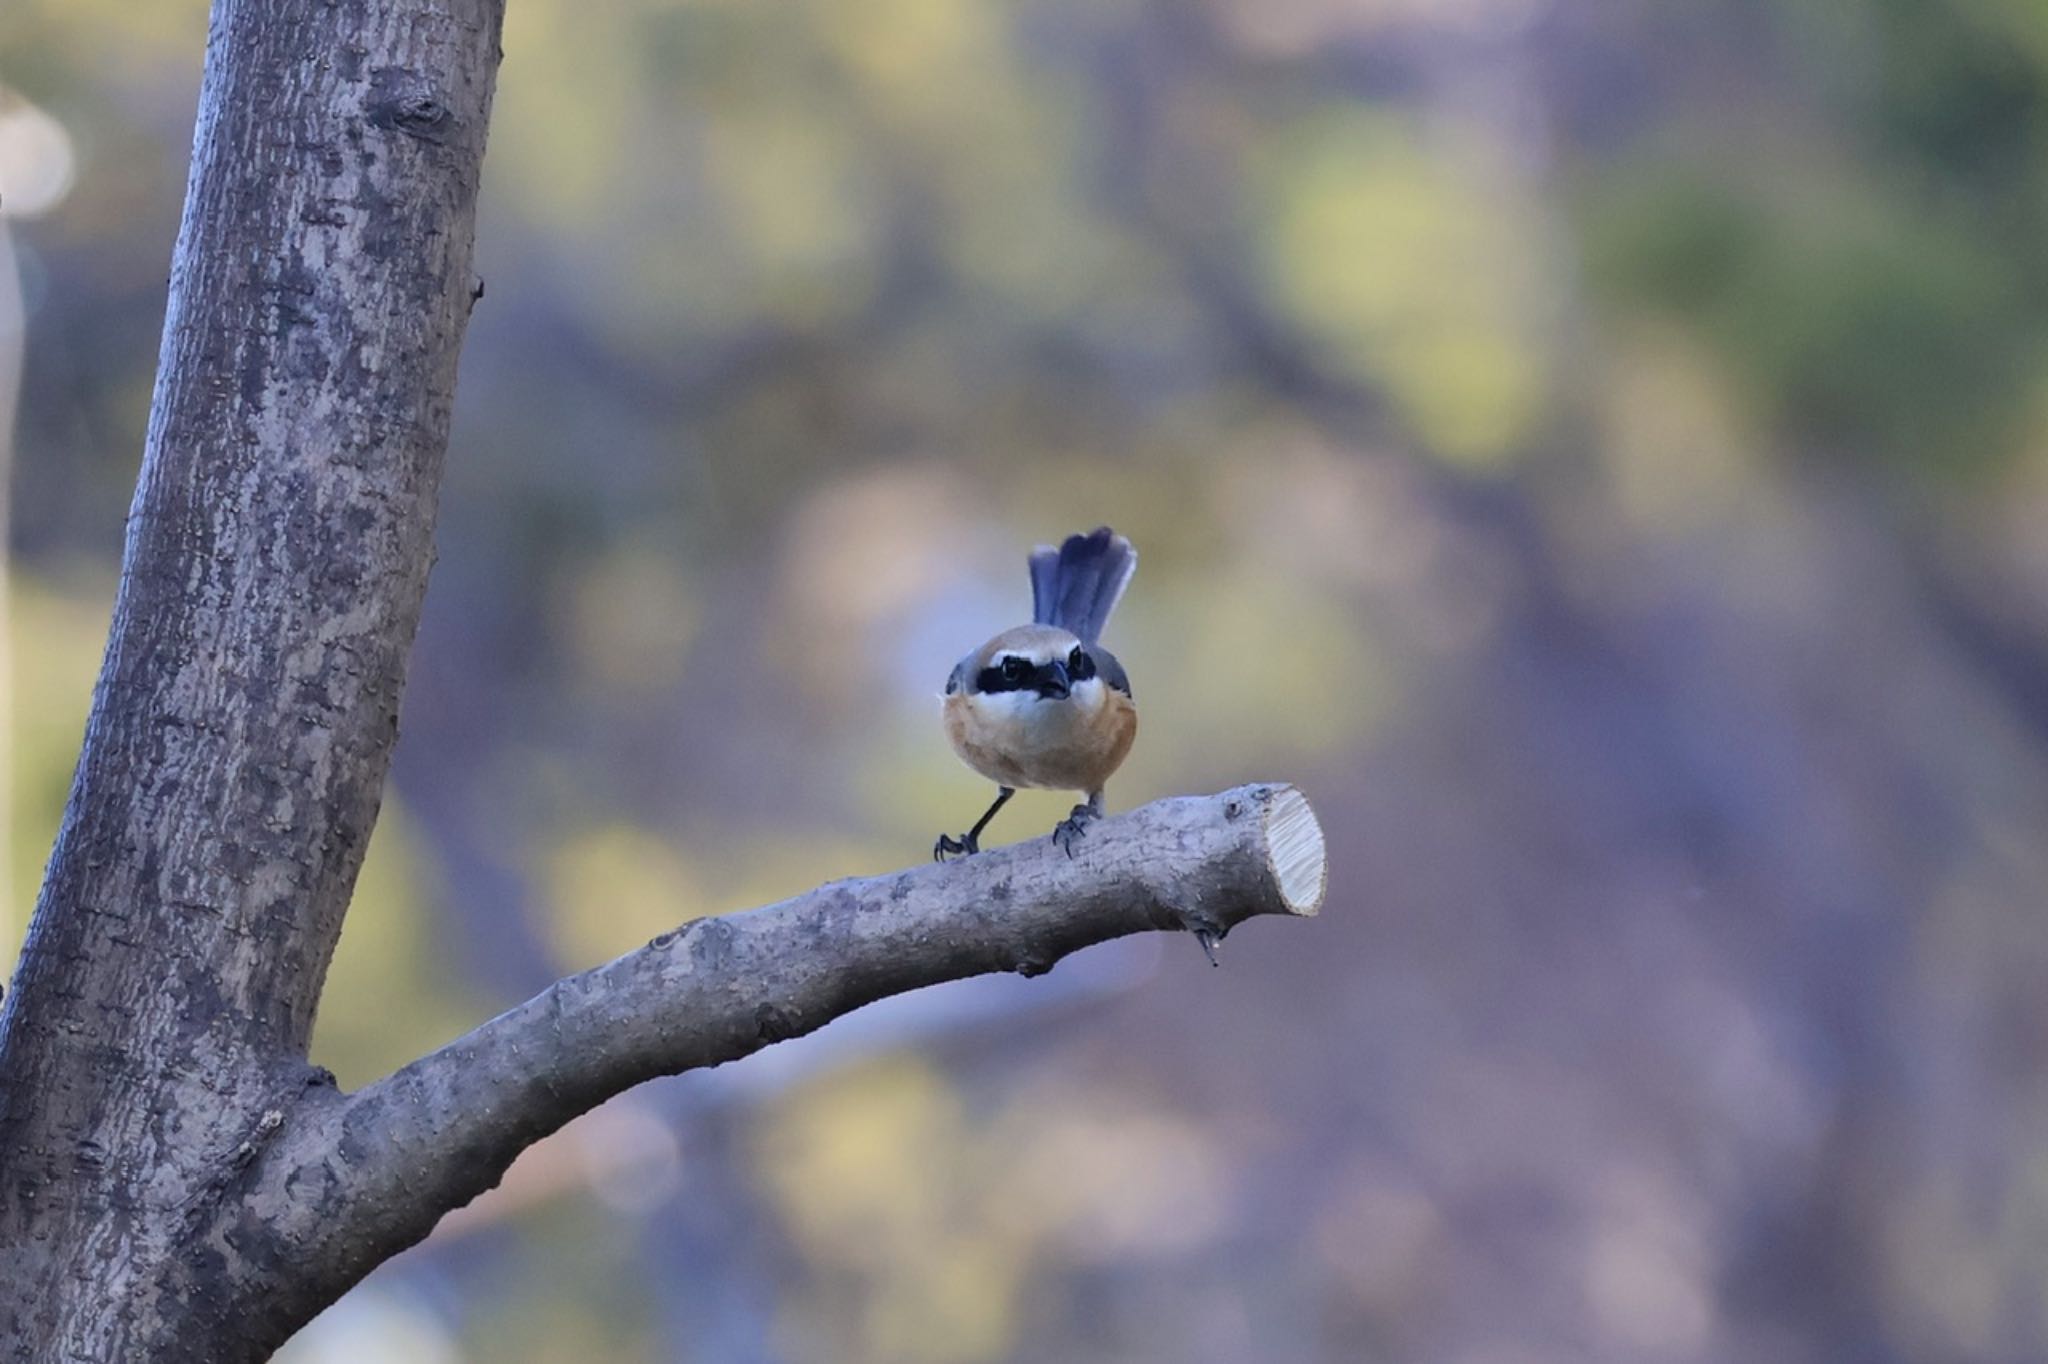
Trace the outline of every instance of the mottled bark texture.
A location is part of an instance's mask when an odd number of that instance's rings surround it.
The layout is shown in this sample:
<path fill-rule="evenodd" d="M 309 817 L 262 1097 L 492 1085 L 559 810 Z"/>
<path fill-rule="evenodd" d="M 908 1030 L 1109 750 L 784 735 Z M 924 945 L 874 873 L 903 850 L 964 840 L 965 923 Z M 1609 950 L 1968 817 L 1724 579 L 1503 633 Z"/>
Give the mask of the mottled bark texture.
<path fill-rule="evenodd" d="M 220 0 L 212 16 L 187 200 L 174 257 L 159 372 L 113 622 L 74 786 L 0 1030 L 0 1357 L 110 1360 L 229 1358 L 252 1353 L 213 1260 L 228 1252 L 194 1243 L 254 1126 L 300 1089 L 313 1010 L 375 815 L 395 730 L 404 668 L 424 589 L 459 346 L 470 306 L 474 206 L 499 44 L 497 0 Z"/>
<path fill-rule="evenodd" d="M 1160 803 L 1093 827 L 1071 860 L 1038 842 L 876 880 L 837 883 L 779 906 L 690 925 L 606 966 L 564 981 L 458 1042 L 351 1096 L 305 1062 L 314 1009 L 376 812 L 425 583 L 460 340 L 470 308 L 474 204 L 498 49 L 498 0 L 219 0 L 212 20 L 188 200 L 175 254 L 158 382 L 110 637 L 71 797 L 0 1027 L 0 1359 L 224 1361 L 260 1359 L 369 1270 L 496 1180 L 521 1147 L 638 1080 L 734 1058 L 894 991 L 983 971 L 1042 971 L 1077 946 L 1144 929 L 1193 927 L 1215 938 L 1250 913 L 1313 913 L 1323 896 L 1323 843 L 1305 799 L 1286 786 Z"/>

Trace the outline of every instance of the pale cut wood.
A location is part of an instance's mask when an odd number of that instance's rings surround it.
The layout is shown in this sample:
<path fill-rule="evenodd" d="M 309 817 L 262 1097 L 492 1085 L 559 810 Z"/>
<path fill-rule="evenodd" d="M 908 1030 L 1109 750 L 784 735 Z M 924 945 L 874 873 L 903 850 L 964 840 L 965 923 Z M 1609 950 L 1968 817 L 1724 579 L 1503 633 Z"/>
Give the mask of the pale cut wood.
<path fill-rule="evenodd" d="M 1327 862 L 1324 835 L 1308 801 L 1298 790 L 1288 787 L 1276 794 L 1267 812 L 1267 839 L 1278 892 L 1293 914 L 1312 915 L 1318 912 L 1327 888 Z"/>

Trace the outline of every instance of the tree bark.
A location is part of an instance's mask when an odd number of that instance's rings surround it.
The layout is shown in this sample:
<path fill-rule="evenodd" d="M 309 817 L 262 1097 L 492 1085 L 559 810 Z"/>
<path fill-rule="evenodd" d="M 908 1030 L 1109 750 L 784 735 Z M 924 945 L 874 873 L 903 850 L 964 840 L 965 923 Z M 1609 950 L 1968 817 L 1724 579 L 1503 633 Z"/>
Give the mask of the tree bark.
<path fill-rule="evenodd" d="M 1300 793 L 1275 785 L 1156 805 L 1094 826 L 1071 861 L 1039 842 L 871 881 L 837 883 L 782 905 L 694 925 L 547 991 L 456 1043 L 351 1096 L 305 1061 L 314 1009 L 379 803 L 425 582 L 460 342 L 470 309 L 474 206 L 498 51 L 499 0 L 216 0 L 153 406 L 113 620 L 76 778 L 0 1026 L 0 1355 L 20 1360 L 259 1360 L 357 1279 L 495 1180 L 520 1148 L 640 1079 L 734 1058 L 887 994 L 980 971 L 1042 971 L 1074 947 L 1143 929 L 1191 927 L 1215 938 L 1252 913 L 1313 913 L 1323 897 L 1323 839 Z"/>
<path fill-rule="evenodd" d="M 212 15 L 188 195 L 175 253 L 158 379 L 108 646 L 69 803 L 0 1028 L 0 1347 L 21 1358 L 168 1359 L 207 1303 L 162 1301 L 166 1264 L 190 1251 L 191 1219 L 208 1204 L 249 1124 L 300 1086 L 315 1003 L 377 809 L 429 562 L 434 505 L 470 295 L 474 205 L 497 56 L 501 10 L 495 0 L 220 1 Z M 227 1302 L 211 1304 L 231 1341 Z"/>

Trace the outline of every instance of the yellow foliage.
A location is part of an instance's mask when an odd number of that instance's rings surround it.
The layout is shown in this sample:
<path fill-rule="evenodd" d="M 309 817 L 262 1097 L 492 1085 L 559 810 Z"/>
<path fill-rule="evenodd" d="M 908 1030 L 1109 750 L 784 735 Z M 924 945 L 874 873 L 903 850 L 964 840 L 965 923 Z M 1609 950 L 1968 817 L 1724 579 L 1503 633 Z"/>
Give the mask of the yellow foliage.
<path fill-rule="evenodd" d="M 645 544 L 627 544 L 597 559 L 577 578 L 562 609 L 564 635 L 574 640 L 574 656 L 583 670 L 604 685 L 622 692 L 652 695 L 669 689 L 681 675 L 685 651 L 701 617 L 701 604 L 672 555 Z"/>
<path fill-rule="evenodd" d="M 858 1287 L 844 1305 L 798 1301 L 787 1309 L 782 1330 L 791 1353 L 802 1358 L 956 1364 L 1000 1358 L 1014 1341 L 1017 1296 L 1030 1263 L 1027 1248 L 990 1230 L 976 1214 L 970 1166 L 975 1134 L 959 1099 L 937 1069 L 905 1056 L 853 1067 L 825 1077 L 777 1103 L 757 1126 L 757 1167 L 799 1250 L 830 1280 L 849 1280 Z M 841 1315 L 857 1317 L 856 1334 L 847 1340 Z"/>
<path fill-rule="evenodd" d="M 1537 245 L 1531 242 L 1531 217 L 1465 173 L 1437 147 L 1424 147 L 1410 125 L 1371 113 L 1347 112 L 1309 120 L 1267 154 L 1265 268 L 1278 301 L 1326 345 L 1335 362 L 1385 385 L 1402 414 L 1436 454 L 1465 463 L 1485 463 L 1511 454 L 1541 413 L 1547 374 L 1538 348 Z"/>
<path fill-rule="evenodd" d="M 1016 1345 L 1022 1299 L 1034 1273 L 1054 1264 L 1186 1255 L 1207 1245 L 1225 1226 L 1233 1193 L 1223 1155 L 1200 1127 L 1126 1092 L 1050 1078 L 1027 1084 L 991 1116 L 973 1114 L 935 1066 L 900 1055 L 824 1075 L 772 1105 L 757 1121 L 754 1148 L 760 1179 L 811 1273 L 810 1284 L 783 1304 L 780 1333 L 786 1353 L 798 1359 L 966 1364 L 1005 1357 Z"/>
<path fill-rule="evenodd" d="M 104 645 L 112 598 L 112 582 L 96 576 L 76 583 L 40 581 L 16 572 L 7 601 L 8 745 L 11 749 L 8 845 L 9 875 L 0 890 L 0 950 L 10 975 L 60 820 L 79 753 L 94 679 Z"/>
<path fill-rule="evenodd" d="M 502 43 L 505 54 L 491 125 L 490 191 L 515 194 L 521 214 L 565 234 L 579 234 L 589 227 L 597 205 L 618 200 L 631 164 L 619 154 L 640 91 L 633 65 L 620 63 L 622 15 L 564 4 L 507 5 Z"/>
<path fill-rule="evenodd" d="M 877 279 L 871 260 L 880 247 L 876 209 L 867 165 L 851 129 L 812 110 L 748 109 L 725 113 L 705 128 L 706 178 L 734 241 L 744 245 L 769 309 L 790 324 L 816 326 L 840 319 L 867 301 Z"/>
<path fill-rule="evenodd" d="M 694 871 L 672 844 L 637 826 L 615 823 L 570 833 L 548 853 L 543 871 L 551 908 L 548 922 L 560 960 L 578 968 L 611 958 L 708 911 Z"/>
<path fill-rule="evenodd" d="M 311 1051 L 313 1061 L 331 1068 L 346 1089 L 374 1079 L 457 1035 L 482 1018 L 479 1004 L 465 993 L 435 949 L 426 904 L 427 869 L 402 805 L 387 796 L 370 843 L 321 999 Z"/>
<path fill-rule="evenodd" d="M 105 0 L 14 0 L 0 11 L 0 52 L 15 53 L 36 49 L 55 51 L 114 86 L 160 83 L 167 65 L 189 69 L 196 83 L 200 54 L 207 28 L 208 0 L 168 0 L 164 3 L 133 7 Z"/>
<path fill-rule="evenodd" d="M 1608 382 L 1595 391 L 1605 438 L 1597 447 L 1609 464 L 1618 504 L 1637 526 L 1676 535 L 1722 518 L 1738 501 L 1758 498 L 1763 477 L 1751 456 L 1756 436 L 1740 419 L 1737 405 L 1710 361 L 1678 336 L 1639 327 L 1623 334 L 1607 366 Z"/>

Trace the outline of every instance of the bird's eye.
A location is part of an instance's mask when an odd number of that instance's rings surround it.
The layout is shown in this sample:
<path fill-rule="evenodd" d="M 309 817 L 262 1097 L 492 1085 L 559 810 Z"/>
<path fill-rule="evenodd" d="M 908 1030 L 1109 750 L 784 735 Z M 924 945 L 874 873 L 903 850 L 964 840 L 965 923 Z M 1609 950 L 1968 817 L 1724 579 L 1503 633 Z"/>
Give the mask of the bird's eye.
<path fill-rule="evenodd" d="M 1076 646 L 1071 652 L 1067 661 L 1067 670 L 1071 679 L 1078 681 L 1086 680 L 1096 675 L 1096 668 L 1092 658 L 1082 646 Z"/>
<path fill-rule="evenodd" d="M 1030 670 L 1025 660 L 1015 655 L 1011 655 L 1003 658 L 1000 664 L 1001 675 L 1005 680 L 1013 682 L 1022 680 Z"/>

